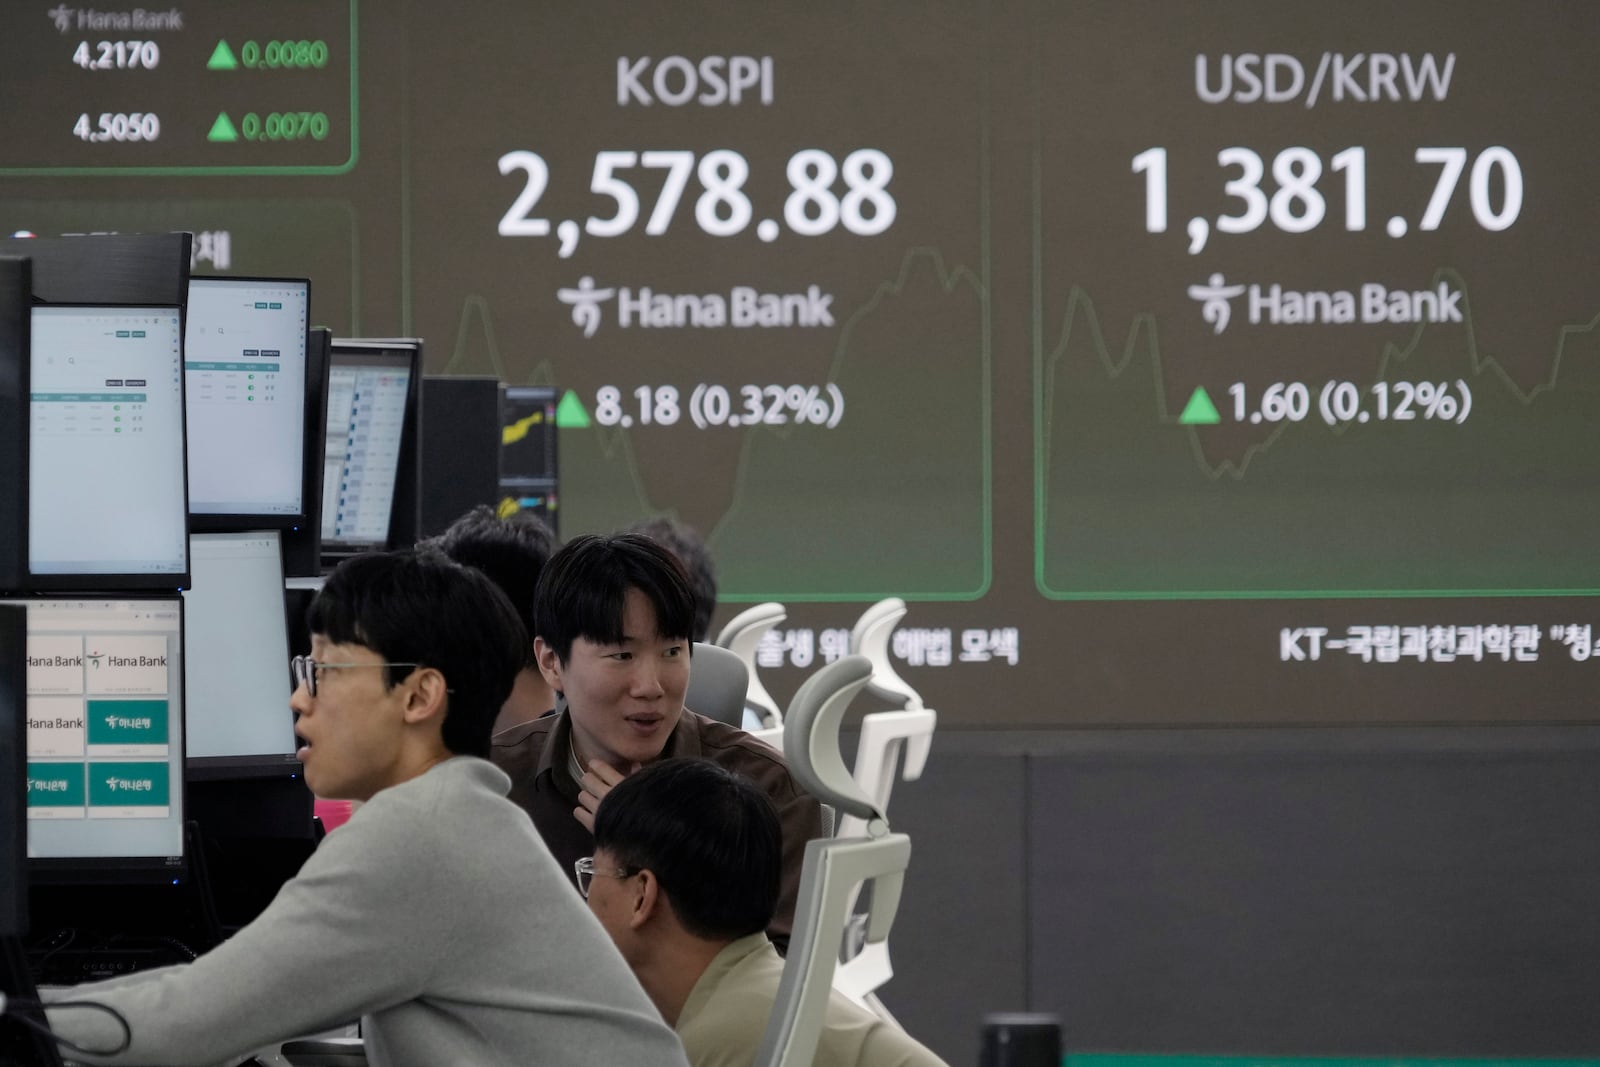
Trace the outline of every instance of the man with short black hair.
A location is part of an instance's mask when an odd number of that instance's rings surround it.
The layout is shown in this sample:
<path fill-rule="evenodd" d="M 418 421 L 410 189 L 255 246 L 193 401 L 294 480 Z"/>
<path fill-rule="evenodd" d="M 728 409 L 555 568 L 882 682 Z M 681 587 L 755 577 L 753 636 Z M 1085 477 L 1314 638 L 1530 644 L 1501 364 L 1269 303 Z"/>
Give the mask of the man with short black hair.
<path fill-rule="evenodd" d="M 711 620 L 717 605 L 717 586 L 715 565 L 707 546 L 696 530 L 684 523 L 664 515 L 633 523 L 623 532 L 644 535 L 660 543 L 676 556 L 688 576 L 696 598 L 695 622 L 691 637 L 702 643 L 708 639 Z"/>
<path fill-rule="evenodd" d="M 540 672 L 532 646 L 534 596 L 540 574 L 557 545 L 555 534 L 544 521 L 531 511 L 518 511 L 503 517 L 487 505 L 481 505 L 460 516 L 447 530 L 424 544 L 435 547 L 455 561 L 482 571 L 506 594 L 530 637 L 523 667 L 493 726 L 496 733 L 539 717 L 554 708 L 554 694 Z"/>
<path fill-rule="evenodd" d="M 376 1067 L 533 1062 L 588 1067 L 601 1063 L 683 1064 L 681 1048 L 599 928 L 581 906 L 522 811 L 506 800 L 508 778 L 486 760 L 492 722 L 526 656 L 527 637 L 509 602 L 484 575 L 428 550 L 355 556 L 333 572 L 308 610 L 313 652 L 292 662 L 297 686 L 291 700 L 307 783 L 317 794 L 366 801 L 346 825 L 328 836 L 257 920 L 193 963 L 52 992 L 47 1014 L 56 1033 L 91 1051 L 72 1058 L 93 1063 L 200 1065 L 220 1063 L 275 1042 L 361 1019 L 368 1060 Z M 124 1038 L 115 1020 L 78 1002 L 103 1003 L 127 1019 L 132 1043 L 111 1055 Z"/>
<path fill-rule="evenodd" d="M 730 768 L 752 779 L 777 807 L 783 830 L 782 892 L 769 932 L 781 949 L 787 945 L 806 841 L 821 834 L 821 806 L 794 782 L 779 752 L 741 731 L 685 710 L 683 702 L 689 679 L 695 597 L 679 560 L 649 537 L 626 535 L 577 537 L 552 557 L 541 576 L 535 604 L 535 650 L 543 676 L 558 693 L 557 713 L 497 735 L 492 759 L 512 777 L 511 799 L 525 808 L 558 861 L 569 871 L 573 862 L 592 853 L 593 814 L 608 791 L 630 773 L 665 756 L 701 757 Z"/>
<path fill-rule="evenodd" d="M 738 774 L 704 761 L 663 760 L 625 779 L 608 793 L 595 818 L 595 854 L 583 864 L 580 880 L 594 914 L 609 933 L 665 1019 L 678 1031 L 693 1067 L 748 1067 L 759 1050 L 785 966 L 763 933 L 777 896 L 781 862 L 781 828 L 767 796 Z M 944 1067 L 940 1059 L 896 1027 L 833 991 L 827 1006 L 815 1061 L 816 1067 Z"/>

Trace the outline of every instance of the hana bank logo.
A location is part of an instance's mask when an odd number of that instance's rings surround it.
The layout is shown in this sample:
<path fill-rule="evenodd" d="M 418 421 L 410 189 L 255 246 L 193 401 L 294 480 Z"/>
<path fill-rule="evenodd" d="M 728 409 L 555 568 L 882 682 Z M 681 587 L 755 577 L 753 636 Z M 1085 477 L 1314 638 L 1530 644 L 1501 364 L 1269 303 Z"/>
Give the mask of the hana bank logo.
<path fill-rule="evenodd" d="M 70 8 L 64 5 L 60 5 L 47 11 L 47 16 L 53 20 L 58 32 L 64 34 L 68 32 L 72 24 L 72 16 L 77 13 L 75 8 Z"/>
<path fill-rule="evenodd" d="M 1246 285 L 1227 285 L 1223 275 L 1219 272 L 1211 274 L 1206 285 L 1192 285 L 1187 288 L 1188 295 L 1201 304 L 1202 317 L 1204 321 L 1213 325 L 1215 334 L 1220 335 L 1228 326 L 1231 316 L 1231 301 L 1246 291 Z"/>
<path fill-rule="evenodd" d="M 583 329 L 584 338 L 591 338 L 599 328 L 601 321 L 600 305 L 615 294 L 615 289 L 597 289 L 593 277 L 586 275 L 580 278 L 576 288 L 562 288 L 557 291 L 558 300 L 572 307 L 572 321 Z"/>
<path fill-rule="evenodd" d="M 91 668 L 98 669 L 102 666 L 102 661 L 104 654 L 98 651 L 90 651 L 87 655 L 87 659 Z"/>

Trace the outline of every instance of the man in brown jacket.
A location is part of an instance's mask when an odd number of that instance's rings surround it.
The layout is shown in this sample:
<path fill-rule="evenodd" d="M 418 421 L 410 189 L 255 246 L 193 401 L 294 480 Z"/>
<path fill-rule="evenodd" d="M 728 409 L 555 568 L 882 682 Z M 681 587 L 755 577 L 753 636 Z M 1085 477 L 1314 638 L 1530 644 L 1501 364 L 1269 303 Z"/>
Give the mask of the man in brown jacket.
<path fill-rule="evenodd" d="M 781 952 L 787 947 L 806 841 L 821 834 L 821 806 L 795 783 L 779 753 L 741 731 L 685 710 L 683 702 L 689 679 L 695 597 L 681 564 L 669 551 L 644 536 L 578 537 L 551 558 L 540 577 L 534 604 L 534 650 L 542 675 L 558 695 L 555 713 L 496 735 L 491 758 L 513 779 L 510 799 L 524 807 L 564 870 L 572 873 L 576 860 L 593 855 L 593 814 L 610 789 L 633 771 L 666 757 L 703 758 L 746 776 L 768 795 L 779 815 L 783 834 L 783 876 L 778 908 L 768 933 Z"/>

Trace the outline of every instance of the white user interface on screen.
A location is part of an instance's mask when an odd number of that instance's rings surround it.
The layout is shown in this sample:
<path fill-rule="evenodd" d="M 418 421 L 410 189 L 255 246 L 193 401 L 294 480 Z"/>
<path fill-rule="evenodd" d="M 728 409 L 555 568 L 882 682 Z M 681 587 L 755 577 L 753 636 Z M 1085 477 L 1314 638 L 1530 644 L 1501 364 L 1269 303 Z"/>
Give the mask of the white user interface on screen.
<path fill-rule="evenodd" d="M 330 366 L 321 536 L 324 542 L 382 545 L 388 536 L 410 381 L 410 362 L 403 356 L 378 361 L 342 362 L 336 352 Z"/>
<path fill-rule="evenodd" d="M 187 755 L 191 757 L 238 757 L 295 754 L 293 719 L 289 706 L 288 642 L 280 535 L 276 530 L 267 532 L 196 534 L 191 536 L 191 587 L 183 591 L 188 635 L 185 674 L 188 733 Z"/>
<path fill-rule="evenodd" d="M 185 353 L 189 455 L 189 509 L 194 514 L 294 515 L 302 512 L 308 286 L 303 282 L 276 282 L 221 278 L 195 278 L 190 281 Z"/>
<path fill-rule="evenodd" d="M 27 769 L 28 856 L 42 858 L 169 857 L 183 855 L 183 778 L 182 643 L 179 600 L 167 598 L 148 600 L 57 599 L 27 601 Z"/>
<path fill-rule="evenodd" d="M 36 574 L 95 574 L 182 573 L 186 568 L 187 532 L 184 474 L 184 424 L 180 317 L 177 309 L 121 307 L 84 308 L 42 307 L 32 309 L 29 489 L 29 569 Z"/>

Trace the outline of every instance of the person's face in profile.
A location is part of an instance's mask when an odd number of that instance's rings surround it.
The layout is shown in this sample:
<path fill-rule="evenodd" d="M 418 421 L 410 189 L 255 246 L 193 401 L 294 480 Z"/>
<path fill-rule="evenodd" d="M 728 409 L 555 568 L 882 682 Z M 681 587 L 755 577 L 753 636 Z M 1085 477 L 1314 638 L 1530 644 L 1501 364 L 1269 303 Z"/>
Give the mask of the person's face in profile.
<path fill-rule="evenodd" d="M 625 957 L 629 959 L 632 942 L 633 919 L 637 911 L 639 897 L 636 872 L 622 866 L 614 855 L 605 849 L 597 849 L 593 857 L 593 873 L 589 874 L 586 897 L 589 908 Z"/>
<path fill-rule="evenodd" d="M 296 714 L 297 758 L 302 762 L 306 783 L 314 794 L 325 799 L 365 800 L 396 781 L 401 762 L 410 678 L 389 688 L 382 656 L 360 644 L 335 644 L 320 635 L 312 635 L 311 660 L 330 666 L 313 668 L 315 696 L 311 684 L 300 683 L 290 698 L 290 707 Z"/>
<path fill-rule="evenodd" d="M 574 641 L 567 663 L 560 663 L 553 650 L 540 645 L 540 667 L 547 681 L 567 698 L 577 757 L 586 766 L 589 760 L 603 760 L 624 774 L 658 758 L 682 715 L 690 668 L 690 639 L 686 636 L 668 638 L 658 633 L 656 613 L 647 596 L 637 588 L 627 590 L 620 644 L 600 644 L 581 637 Z"/>

